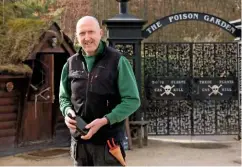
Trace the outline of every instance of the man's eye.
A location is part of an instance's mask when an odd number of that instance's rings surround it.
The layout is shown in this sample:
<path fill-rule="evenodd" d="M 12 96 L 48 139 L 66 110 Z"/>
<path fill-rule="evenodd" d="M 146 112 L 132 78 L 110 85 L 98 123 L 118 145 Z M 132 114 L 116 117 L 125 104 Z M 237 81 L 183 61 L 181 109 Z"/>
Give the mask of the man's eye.
<path fill-rule="evenodd" d="M 82 32 L 78 34 L 81 36 L 86 35 L 84 34 L 86 33 Z"/>

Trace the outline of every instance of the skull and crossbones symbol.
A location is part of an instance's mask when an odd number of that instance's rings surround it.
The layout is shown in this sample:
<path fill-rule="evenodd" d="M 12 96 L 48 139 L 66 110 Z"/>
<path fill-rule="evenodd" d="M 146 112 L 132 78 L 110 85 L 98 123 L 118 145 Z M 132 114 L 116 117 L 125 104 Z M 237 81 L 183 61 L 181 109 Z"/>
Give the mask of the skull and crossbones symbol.
<path fill-rule="evenodd" d="M 212 88 L 209 84 L 208 87 L 211 88 L 212 92 L 210 93 L 209 94 L 210 97 L 212 94 L 217 95 L 218 94 L 222 96 L 223 95 L 220 91 L 219 93 L 219 89 L 222 85 L 217 86 L 219 85 L 213 85 Z"/>
<path fill-rule="evenodd" d="M 162 85 L 160 87 L 164 89 L 164 92 L 159 95 L 163 96 L 164 94 L 168 95 L 172 94 L 171 95 L 175 96 L 175 94 L 171 92 L 171 89 L 175 87 L 173 84 L 173 86 L 167 85 L 166 84 L 164 88 Z"/>

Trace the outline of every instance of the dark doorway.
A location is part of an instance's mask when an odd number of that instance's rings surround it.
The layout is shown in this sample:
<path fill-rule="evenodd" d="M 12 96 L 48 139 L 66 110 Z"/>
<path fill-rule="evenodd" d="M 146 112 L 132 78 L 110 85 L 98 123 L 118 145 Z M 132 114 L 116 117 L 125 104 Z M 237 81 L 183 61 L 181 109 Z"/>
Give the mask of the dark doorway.
<path fill-rule="evenodd" d="M 62 69 L 64 65 L 69 57 L 69 55 L 65 53 L 57 53 L 55 54 L 54 55 L 54 95 L 55 99 L 54 97 L 53 110 L 52 109 L 53 114 L 53 123 L 54 141 L 55 139 L 57 143 L 67 143 L 69 142 L 65 142 L 69 140 L 69 132 L 64 122 L 64 117 L 63 117 L 59 108 L 59 93 L 60 81 Z"/>

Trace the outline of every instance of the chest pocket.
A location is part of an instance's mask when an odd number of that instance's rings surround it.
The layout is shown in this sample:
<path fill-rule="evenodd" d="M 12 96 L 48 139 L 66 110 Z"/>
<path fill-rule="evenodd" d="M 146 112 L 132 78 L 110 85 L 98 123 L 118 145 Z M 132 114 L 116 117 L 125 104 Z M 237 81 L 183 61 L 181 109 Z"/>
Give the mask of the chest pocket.
<path fill-rule="evenodd" d="M 113 72 L 109 69 L 103 66 L 97 66 L 97 68 L 93 71 L 91 79 L 91 87 L 90 91 L 95 93 L 102 94 L 108 94 L 113 92 L 112 90 L 114 82 L 115 82 L 114 79 Z"/>
<path fill-rule="evenodd" d="M 87 76 L 84 70 L 80 71 L 81 70 L 70 70 L 70 72 L 69 77 L 74 80 L 77 79 L 75 80 L 82 79 L 87 79 Z"/>
<path fill-rule="evenodd" d="M 71 88 L 72 94 L 74 97 L 82 94 L 86 92 L 85 91 L 87 83 L 88 77 L 87 78 L 87 73 L 85 71 L 77 70 L 70 70 L 69 76 L 71 83 Z"/>

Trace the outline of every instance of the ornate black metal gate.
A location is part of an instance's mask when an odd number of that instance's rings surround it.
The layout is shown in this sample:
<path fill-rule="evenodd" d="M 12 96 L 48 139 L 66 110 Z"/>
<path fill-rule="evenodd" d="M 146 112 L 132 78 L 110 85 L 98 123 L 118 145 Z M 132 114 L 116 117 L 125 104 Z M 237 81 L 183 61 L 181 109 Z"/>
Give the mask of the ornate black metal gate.
<path fill-rule="evenodd" d="M 162 135 L 186 135 L 239 134 L 240 118 L 238 99 L 238 43 L 144 43 L 144 64 L 145 96 L 147 100 L 145 114 L 144 112 L 145 119 L 151 121 L 149 128 L 149 134 Z"/>

